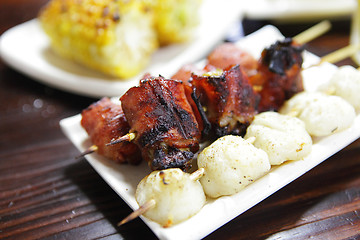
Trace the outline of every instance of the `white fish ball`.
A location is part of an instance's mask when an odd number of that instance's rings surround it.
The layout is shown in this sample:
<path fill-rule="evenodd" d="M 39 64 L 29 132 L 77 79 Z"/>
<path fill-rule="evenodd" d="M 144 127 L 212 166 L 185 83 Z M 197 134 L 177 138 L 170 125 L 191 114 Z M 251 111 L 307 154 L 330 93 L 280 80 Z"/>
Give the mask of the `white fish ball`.
<path fill-rule="evenodd" d="M 204 175 L 200 180 L 201 183 L 207 196 L 214 198 L 225 195 L 231 195 L 236 193 L 269 171 L 271 166 L 267 155 L 263 150 L 255 148 L 252 144 L 246 141 L 241 136 L 225 136 L 218 139 L 199 154 L 197 160 L 199 168 L 204 168 Z"/>
<path fill-rule="evenodd" d="M 151 200 L 155 200 L 155 206 L 144 213 L 144 216 L 158 223 L 164 227 L 169 227 L 174 224 L 177 224 L 189 218 L 199 212 L 205 203 L 206 199 L 202 186 L 198 179 L 193 179 L 191 174 L 183 172 L 183 171 L 177 168 L 167 169 L 153 172 L 141 180 L 136 189 L 135 197 L 139 205 L 141 206 Z"/>
<path fill-rule="evenodd" d="M 268 154 L 271 165 L 278 165 L 288 160 L 299 160 L 304 158 L 311 152 L 312 142 L 311 137 L 306 130 L 304 122 L 295 117 L 284 115 L 274 112 L 266 112 L 256 115 L 253 121 L 248 128 L 244 139 L 255 137 L 254 146 L 263 150 Z"/>
<path fill-rule="evenodd" d="M 360 110 L 360 71 L 349 65 L 339 67 L 328 83 L 326 90 L 328 92 L 332 95 L 335 95 L 341 97 L 350 103 L 356 110 Z"/>
<path fill-rule="evenodd" d="M 294 115 L 304 121 L 308 133 L 313 136 L 327 136 L 331 134 L 345 129 L 351 126 L 356 116 L 355 109 L 346 101 L 340 97 L 336 96 L 326 95 L 325 93 L 317 92 L 304 92 L 297 94 L 287 101 L 280 110 L 280 113 L 285 114 L 289 114 L 294 113 Z"/>

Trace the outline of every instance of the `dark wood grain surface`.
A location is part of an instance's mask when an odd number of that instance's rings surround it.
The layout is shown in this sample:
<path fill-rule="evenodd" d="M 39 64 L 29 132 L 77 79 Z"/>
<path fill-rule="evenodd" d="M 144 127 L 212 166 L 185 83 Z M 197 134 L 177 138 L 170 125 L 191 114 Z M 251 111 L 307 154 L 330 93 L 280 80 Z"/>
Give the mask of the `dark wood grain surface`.
<path fill-rule="evenodd" d="M 121 199 L 102 179 L 85 160 L 74 160 L 78 152 L 69 140 L 62 133 L 59 126 L 59 120 L 76 114 L 96 100 L 64 92 L 41 84 L 9 67 L 0 59 L 0 239 L 157 239 L 150 229 L 139 219 L 120 227 L 116 227 L 116 223 L 132 211 Z M 360 141 L 358 140 L 265 200 L 211 234 L 205 239 L 360 239 Z M 18 24 L 36 17 L 37 13 L 46 0 L 0 0 L 0 34 Z M 350 21 L 346 20 L 334 21 L 332 31 L 307 44 L 306 48 L 318 55 L 322 56 L 348 44 Z M 287 36 L 292 36 L 311 26 L 313 23 L 273 23 Z M 245 20 L 243 24 L 247 34 L 270 22 Z M 350 64 L 356 66 L 349 58 L 337 64 L 339 65 Z"/>

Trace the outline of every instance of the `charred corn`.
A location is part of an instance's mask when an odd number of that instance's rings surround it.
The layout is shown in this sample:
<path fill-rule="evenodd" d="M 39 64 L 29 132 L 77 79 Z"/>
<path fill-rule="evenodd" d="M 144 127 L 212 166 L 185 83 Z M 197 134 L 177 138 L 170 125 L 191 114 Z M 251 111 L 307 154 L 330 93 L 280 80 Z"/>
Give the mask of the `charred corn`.
<path fill-rule="evenodd" d="M 160 45 L 166 45 L 174 43 L 178 43 L 188 41 L 193 35 L 193 31 L 197 26 L 199 22 L 199 9 L 201 5 L 202 0 L 156 0 L 152 2 L 152 6 L 154 10 L 155 16 L 154 23 Z"/>
<path fill-rule="evenodd" d="M 40 11 L 39 16 L 40 22 L 44 30 L 50 38 L 52 48 L 60 55 L 89 67 L 114 76 L 123 79 L 131 77 L 139 73 L 148 63 L 153 52 L 157 49 L 158 45 L 157 35 L 153 25 L 154 21 L 154 12 L 146 5 L 144 1 L 136 0 L 52 0 Z"/>

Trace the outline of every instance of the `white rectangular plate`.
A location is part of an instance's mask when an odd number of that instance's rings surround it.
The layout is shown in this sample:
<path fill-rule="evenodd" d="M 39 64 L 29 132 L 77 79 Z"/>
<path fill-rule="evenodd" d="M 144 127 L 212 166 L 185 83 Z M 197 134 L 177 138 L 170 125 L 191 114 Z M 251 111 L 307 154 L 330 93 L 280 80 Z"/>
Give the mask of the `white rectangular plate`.
<path fill-rule="evenodd" d="M 202 238 L 255 205 L 305 173 L 343 148 L 355 140 L 360 136 L 360 115 L 358 115 L 350 128 L 346 130 L 327 137 L 314 139 L 314 143 L 311 154 L 304 160 L 290 162 L 277 167 L 273 167 L 269 173 L 248 186 L 237 194 L 230 196 L 222 197 L 215 200 L 208 201 L 204 207 L 198 214 L 184 222 L 169 228 L 163 228 L 156 223 L 142 217 L 144 221 L 160 239 L 198 239 Z M 143 177 L 150 173 L 146 163 L 143 163 L 139 166 L 119 165 L 96 154 L 91 154 L 86 157 L 92 166 L 123 199 L 133 209 L 137 209 L 138 205 L 134 197 L 134 193 L 137 185 Z M 250 35 L 238 42 L 238 45 L 252 53 L 255 57 L 259 57 L 262 49 L 283 36 L 279 32 L 275 27 L 268 26 Z M 72 117 L 65 119 L 60 122 L 62 129 L 66 135 L 81 152 L 88 148 L 91 144 L 85 131 L 80 125 L 81 115 L 77 115 Z M 305 88 L 311 91 L 316 89 L 314 83 L 319 79 L 323 79 L 319 83 L 327 81 L 331 75 L 336 69 L 335 65 L 325 64 L 320 67 L 315 67 L 303 72 Z M 304 65 L 313 64 L 319 60 L 316 56 L 306 52 Z"/>
<path fill-rule="evenodd" d="M 164 77 L 172 74 L 177 70 L 179 65 L 197 60 L 204 57 L 210 49 L 223 39 L 230 27 L 241 19 L 242 7 L 242 3 L 235 0 L 226 0 L 219 4 L 214 0 L 204 0 L 200 10 L 200 23 L 195 32 L 193 39 L 187 43 L 183 44 L 176 44 L 166 47 L 161 48 L 154 54 L 150 64 L 144 71 L 134 78 L 123 80 L 115 79 L 84 67 L 66 59 L 60 57 L 51 50 L 47 36 L 43 31 L 38 20 L 36 19 L 21 24 L 10 29 L 3 34 L 0 39 L 0 54 L 2 58 L 8 65 L 40 82 L 59 89 L 81 95 L 94 97 L 113 96 L 120 96 L 130 87 L 138 84 L 139 80 L 145 72 L 149 72 L 153 74 L 158 74 L 160 68 Z"/>

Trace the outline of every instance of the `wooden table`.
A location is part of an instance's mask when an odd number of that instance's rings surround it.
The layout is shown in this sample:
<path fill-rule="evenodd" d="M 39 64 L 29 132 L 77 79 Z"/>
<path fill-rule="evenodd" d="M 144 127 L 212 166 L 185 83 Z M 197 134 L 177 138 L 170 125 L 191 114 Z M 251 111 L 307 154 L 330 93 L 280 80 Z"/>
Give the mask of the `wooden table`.
<path fill-rule="evenodd" d="M 88 98 L 67 93 L 38 83 L 32 79 L 10 68 L 0 60 L 0 239 L 97 239 L 101 238 L 114 239 L 152 239 L 156 238 L 149 228 L 139 219 L 120 227 L 116 227 L 116 223 L 132 211 L 102 179 L 85 160 L 74 160 L 78 152 L 69 140 L 64 136 L 59 127 L 60 120 L 78 113 L 96 99 Z M 326 239 L 360 239 L 360 139 L 353 143 L 298 179 L 235 219 L 208 236 L 207 239 L 303 239 L 307 238 Z M 0 33 L 18 24 L 36 17 L 37 12 L 47 0 L 3 0 L 0 4 Z M 307 49 L 321 56 L 348 44 L 349 36 L 349 21 L 335 21 L 332 31 L 308 44 Z M 276 24 L 286 36 L 294 36 L 314 23 L 301 24 Z M 244 21 L 244 28 L 247 33 L 255 30 L 268 22 L 256 21 Z M 353 64 L 349 58 L 337 64 Z"/>

